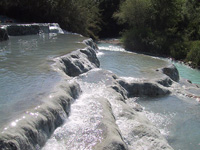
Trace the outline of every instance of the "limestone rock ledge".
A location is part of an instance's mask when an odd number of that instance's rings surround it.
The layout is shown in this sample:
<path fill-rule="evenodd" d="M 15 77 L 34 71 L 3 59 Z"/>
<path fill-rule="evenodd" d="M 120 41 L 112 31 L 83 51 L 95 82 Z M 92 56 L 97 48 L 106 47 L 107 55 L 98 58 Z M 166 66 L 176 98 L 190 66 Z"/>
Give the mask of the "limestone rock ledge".
<path fill-rule="evenodd" d="M 96 44 L 91 40 L 93 39 L 90 39 L 82 41 L 88 46 L 88 47 L 74 51 L 68 54 L 63 56 L 56 59 L 55 59 L 57 66 L 61 70 L 67 75 L 71 77 L 74 77 L 86 72 L 92 69 L 100 67 L 100 63 L 98 59 L 96 54 L 98 49 Z"/>
<path fill-rule="evenodd" d="M 179 73 L 177 69 L 174 65 L 170 65 L 170 66 L 165 67 L 158 70 L 159 71 L 164 74 L 171 78 L 173 81 L 178 82 L 180 77 L 179 78 Z"/>
<path fill-rule="evenodd" d="M 72 76 L 72 77 L 77 76 L 90 70 L 94 68 L 96 68 L 100 66 L 99 60 L 97 58 L 95 51 L 90 47 L 86 47 L 88 48 L 78 50 L 71 53 L 60 58 L 60 63 L 62 63 L 64 64 L 62 69 L 67 75 Z"/>
<path fill-rule="evenodd" d="M 54 88 L 57 90 L 53 94 L 53 98 L 35 109 L 31 110 L 16 122 L 4 130 L 0 135 L 0 149 L 5 150 L 9 149 L 26 150 L 36 150 L 41 148 L 57 127 L 61 126 L 64 120 L 68 118 L 71 104 L 80 95 L 82 90 L 80 84 L 81 81 L 93 84 L 104 84 L 103 89 L 100 87 L 103 91 L 103 95 L 98 95 L 98 89 L 96 89 L 97 93 L 94 93 L 94 99 L 101 103 L 103 109 L 102 114 L 104 116 L 102 120 L 101 127 L 103 132 L 102 137 L 102 141 L 94 145 L 93 149 L 98 150 L 122 150 L 135 149 L 139 150 L 146 149 L 153 150 L 151 149 L 160 150 L 172 150 L 171 146 L 170 146 L 158 130 L 146 117 L 141 106 L 134 102 L 133 101 L 131 107 L 128 102 L 130 97 L 141 96 L 160 96 L 170 94 L 170 91 L 165 87 L 155 82 L 149 81 L 141 83 L 137 82 L 127 81 L 118 77 L 112 73 L 101 69 L 97 69 L 100 65 L 99 61 L 96 56 L 97 50 L 95 44 L 90 40 L 84 42 L 89 45 L 87 48 L 78 50 L 61 57 L 56 60 L 57 66 L 70 78 L 63 78 L 66 79 L 60 83 L 63 83 Z M 11 126 L 16 124 L 18 126 Z M 77 79 L 78 82 L 73 80 Z"/>
<path fill-rule="evenodd" d="M 70 106 L 73 101 L 80 95 L 81 91 L 79 86 L 76 82 L 72 82 L 67 80 L 62 82 L 66 83 L 64 86 L 63 84 L 57 85 L 56 89 L 53 93 L 51 99 L 47 98 L 47 102 L 33 109 L 28 111 L 15 121 L 13 122 L 4 129 L 0 134 L 0 149 L 3 150 L 37 150 L 41 148 L 45 143 L 49 137 L 50 137 L 54 130 L 62 124 L 69 114 Z"/>
<path fill-rule="evenodd" d="M 64 31 L 60 28 L 59 24 L 55 23 L 35 23 L 31 24 L 6 24 L 1 26 L 6 30 L 7 36 L 15 36 L 32 35 L 36 35 L 40 33 L 59 33 L 64 34 Z"/>
<path fill-rule="evenodd" d="M 145 81 L 147 82 L 127 82 L 124 80 L 118 80 L 119 84 L 128 91 L 128 97 L 133 97 L 144 96 L 153 97 L 158 96 L 162 96 L 170 94 L 171 92 L 166 88 L 161 85 L 158 84 L 150 81 L 149 82 Z"/>
<path fill-rule="evenodd" d="M 91 83 L 91 86 L 98 87 L 98 85 L 103 83 L 105 85 L 102 92 L 101 91 L 100 95 L 98 91 L 102 90 L 97 88 L 95 93 L 92 93 L 99 102 L 101 102 L 103 109 L 102 129 L 103 133 L 103 138 L 100 143 L 94 146 L 94 150 L 129 150 L 134 150 L 132 149 L 141 150 L 145 149 L 150 150 L 154 149 L 157 150 L 173 150 L 166 140 L 160 132 L 146 117 L 142 107 L 130 99 L 129 100 L 131 90 L 129 89 L 138 87 L 137 82 L 135 87 L 133 87 L 133 82 L 129 83 L 112 73 L 108 71 L 100 69 L 94 69 L 77 77 L 81 82 Z M 138 85 L 142 87 L 138 89 L 140 96 L 148 96 L 148 92 L 146 93 L 142 88 L 149 88 L 147 87 L 153 83 L 149 82 L 146 87 L 146 85 Z M 160 87 L 155 83 L 152 84 L 157 88 L 153 88 L 151 92 L 158 93 L 162 87 Z M 138 95 L 138 93 L 131 93 L 133 97 Z M 159 94 L 167 94 L 162 92 Z M 157 94 L 153 96 L 161 96 Z M 128 88 L 125 86 L 131 86 Z"/>
<path fill-rule="evenodd" d="M 2 27 L 2 29 L 0 26 L 0 42 L 3 41 L 5 41 L 9 39 L 8 34 L 6 29 Z"/>

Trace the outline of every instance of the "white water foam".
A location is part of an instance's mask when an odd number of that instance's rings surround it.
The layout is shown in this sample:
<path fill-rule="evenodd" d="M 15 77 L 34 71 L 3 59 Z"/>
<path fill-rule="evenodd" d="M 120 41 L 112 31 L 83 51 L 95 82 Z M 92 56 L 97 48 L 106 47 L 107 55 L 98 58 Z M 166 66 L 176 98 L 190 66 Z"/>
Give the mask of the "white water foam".
<path fill-rule="evenodd" d="M 50 33 L 55 33 L 64 34 L 64 31 L 60 28 L 59 24 L 55 23 L 51 23 L 49 27 Z"/>
<path fill-rule="evenodd" d="M 97 55 L 96 53 L 97 57 L 101 57 L 106 54 L 101 51 L 98 51 Z"/>
<path fill-rule="evenodd" d="M 120 46 L 112 45 L 105 46 L 107 45 L 103 46 L 105 45 L 98 45 L 99 49 L 102 50 L 112 51 L 116 51 L 127 52 L 125 49 Z"/>
<path fill-rule="evenodd" d="M 147 80 L 146 78 L 141 78 L 127 77 L 120 77 L 123 79 L 127 82 L 143 82 Z"/>
<path fill-rule="evenodd" d="M 165 112 L 165 114 L 158 113 L 148 112 L 150 111 L 145 111 L 145 114 L 148 119 L 159 129 L 162 135 L 166 137 L 170 135 L 170 130 L 169 132 L 168 126 L 172 125 L 172 120 L 176 115 L 176 113 L 171 113 Z"/>
<path fill-rule="evenodd" d="M 102 138 L 102 130 L 100 127 L 100 125 L 102 121 L 103 116 L 102 115 L 102 108 L 101 104 L 97 101 L 96 101 L 94 97 L 97 97 L 94 94 L 96 90 L 97 89 L 93 87 L 98 85 L 85 83 L 82 83 L 83 94 L 71 105 L 71 110 L 70 115 L 69 117 L 61 127 L 57 128 L 52 136 L 47 142 L 45 146 L 44 146 L 42 150 L 78 150 L 78 149 L 91 150 L 97 143 L 101 142 Z"/>

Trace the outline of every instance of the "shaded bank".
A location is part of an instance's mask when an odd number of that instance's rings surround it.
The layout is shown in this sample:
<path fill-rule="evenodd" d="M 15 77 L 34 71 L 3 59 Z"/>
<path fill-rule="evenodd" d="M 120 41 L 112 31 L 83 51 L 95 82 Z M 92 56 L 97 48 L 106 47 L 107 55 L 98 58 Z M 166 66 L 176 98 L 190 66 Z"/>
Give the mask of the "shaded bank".
<path fill-rule="evenodd" d="M 8 40 L 8 36 L 16 36 L 33 35 L 37 35 L 43 33 L 58 33 L 62 34 L 64 33 L 62 29 L 60 27 L 58 23 L 39 23 L 25 24 L 14 23 L 10 24 L 2 24 L 1 27 L 2 32 L 1 35 L 6 40 Z"/>
<path fill-rule="evenodd" d="M 127 0 L 121 3 L 119 11 L 116 12 L 114 16 L 118 19 L 119 23 L 127 25 L 126 30 L 122 34 L 124 44 L 126 48 L 131 51 L 137 52 L 148 53 L 154 55 L 158 55 L 163 56 L 172 57 L 177 60 L 190 61 L 191 66 L 198 68 L 200 65 L 200 35 L 199 14 L 200 2 L 193 0 L 182 0 L 184 1 L 176 0 L 171 1 L 167 0 L 160 1 L 158 0 L 143 0 L 139 1 L 135 0 Z"/>
<path fill-rule="evenodd" d="M 5 41 L 9 39 L 8 34 L 6 29 L 2 27 L 0 27 L 0 42 L 3 41 Z"/>

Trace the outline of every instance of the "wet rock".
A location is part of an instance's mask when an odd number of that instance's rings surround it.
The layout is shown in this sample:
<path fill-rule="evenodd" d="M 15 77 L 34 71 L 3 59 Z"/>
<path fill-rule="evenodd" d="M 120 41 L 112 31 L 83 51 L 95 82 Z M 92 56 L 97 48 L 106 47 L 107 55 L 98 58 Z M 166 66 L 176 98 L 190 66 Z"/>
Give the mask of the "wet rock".
<path fill-rule="evenodd" d="M 162 73 L 170 77 L 173 81 L 178 82 L 179 80 L 179 73 L 177 69 L 174 65 L 170 65 L 170 66 L 165 67 L 160 70 Z"/>
<path fill-rule="evenodd" d="M 100 67 L 100 63 L 97 57 L 96 52 L 97 54 L 96 44 L 90 39 L 86 40 L 85 41 L 85 42 L 88 47 L 74 51 L 66 55 L 59 58 L 59 60 L 56 60 L 57 64 L 58 67 L 65 72 L 68 76 L 72 76 L 73 77 L 78 76 L 86 72 L 87 72 L 92 69 Z"/>
<path fill-rule="evenodd" d="M 167 76 L 165 77 L 164 77 L 155 81 L 156 82 L 162 85 L 162 86 L 169 87 L 173 84 L 173 80 Z"/>
<path fill-rule="evenodd" d="M 19 25 L 21 24 L 17 24 L 15 25 L 11 25 L 7 26 L 7 29 L 8 35 L 13 36 L 29 35 L 32 35 L 39 34 L 40 30 L 40 29 L 39 25 L 33 24 L 23 24 Z"/>
<path fill-rule="evenodd" d="M 114 84 L 116 85 L 112 85 L 111 88 L 114 89 L 117 93 L 121 94 L 124 100 L 128 99 L 127 98 L 128 92 L 118 84 Z"/>
<path fill-rule="evenodd" d="M 102 140 L 95 145 L 94 145 L 93 149 L 98 150 L 121 150 L 134 149 L 141 150 L 145 148 L 147 149 L 160 150 L 172 150 L 172 149 L 156 127 L 147 119 L 143 110 L 142 107 L 133 102 L 132 101 L 133 107 L 129 106 L 132 104 L 127 103 L 128 97 L 143 96 L 161 96 L 171 93 L 168 89 L 162 86 L 161 84 L 166 85 L 170 84 L 170 80 L 163 81 L 159 84 L 157 82 L 144 81 L 146 82 L 127 81 L 120 78 L 108 71 L 97 69 L 100 66 L 99 61 L 96 56 L 96 48 L 90 40 L 86 42 L 89 46 L 87 48 L 75 51 L 60 58 L 61 68 L 67 75 L 72 76 L 92 84 L 104 83 L 105 87 L 103 89 L 103 97 L 97 93 L 93 98 L 101 104 L 102 108 L 102 121 L 98 127 L 98 128 L 102 130 Z M 61 90 L 55 92 L 53 98 L 36 110 L 31 111 L 32 114 L 36 115 L 26 114 L 25 119 L 19 122 L 16 128 L 9 128 L 4 134 L 0 135 L 0 149 L 19 149 L 24 150 L 28 149 L 32 150 L 39 149 L 44 145 L 46 141 L 51 135 L 55 129 L 61 125 L 68 115 L 69 113 L 71 102 L 82 92 L 78 84 L 74 82 L 66 80 L 66 82 L 55 88 Z"/>
<path fill-rule="evenodd" d="M 145 115 L 144 111 L 141 109 L 138 111 L 134 109 L 135 105 L 137 105 L 134 101 L 130 102 L 130 100 L 123 101 L 120 99 L 124 98 L 118 92 L 113 89 L 109 89 L 111 90 L 109 96 L 113 98 L 108 100 L 109 101 L 112 107 L 113 114 L 115 117 L 116 122 L 120 130 L 121 135 L 123 138 L 129 150 L 130 149 L 143 150 L 145 147 L 145 149 L 154 150 L 173 150 L 173 148 L 171 147 L 163 136 L 157 128 L 149 121 Z M 119 147 L 113 147 L 117 149 Z M 123 149 L 123 146 L 119 148 Z"/>
<path fill-rule="evenodd" d="M 61 34 L 64 34 L 64 32 L 60 27 L 58 23 L 49 23 L 49 30 L 50 32 L 48 33 L 54 33 L 59 34 L 57 33 Z"/>
<path fill-rule="evenodd" d="M 122 96 L 125 101 L 128 97 L 148 96 L 152 97 L 157 96 L 162 96 L 167 95 L 171 93 L 168 89 L 157 83 L 152 81 L 127 81 L 118 77 L 114 74 L 110 72 L 105 70 L 100 69 L 98 70 L 88 72 L 87 76 L 90 76 L 90 74 L 94 74 L 92 75 L 96 77 L 93 80 L 94 83 L 94 80 L 105 80 L 106 85 L 114 90 Z M 92 76 L 89 78 L 92 79 Z M 101 77 L 100 79 L 98 78 Z"/>
<path fill-rule="evenodd" d="M 3 41 L 5 41 L 9 39 L 7 31 L 5 28 L 1 28 L 0 26 L 0 42 Z"/>
<path fill-rule="evenodd" d="M 51 99 L 46 100 L 49 101 L 33 109 L 28 111 L 20 118 L 18 120 L 14 125 L 8 125 L 6 129 L 0 134 L 0 149 L 3 150 L 33 150 L 40 149 L 51 135 L 55 129 L 61 125 L 68 115 L 69 114 L 70 106 L 72 102 L 80 93 L 81 91 L 79 85 L 75 82 L 69 82 L 65 81 L 67 82 L 61 82 L 61 84 L 56 87 Z M 77 95 L 75 97 L 75 94 L 79 94 Z"/>
<path fill-rule="evenodd" d="M 111 142 L 110 144 L 104 147 L 103 146 L 103 150 L 127 150 L 127 149 L 123 143 L 115 142 Z"/>
<path fill-rule="evenodd" d="M 131 93 L 132 85 L 130 84 L 135 84 L 135 82 L 129 82 L 121 79 L 112 73 L 108 71 L 100 69 L 94 69 L 78 77 L 81 78 L 81 81 L 93 84 L 105 83 L 106 86 L 103 92 L 103 96 L 98 99 L 101 103 L 104 109 L 102 112 L 104 115 L 103 120 L 104 120 L 101 126 L 104 132 L 102 142 L 98 143 L 93 149 L 98 150 L 103 150 L 101 149 L 110 150 L 121 150 L 132 149 L 143 150 L 145 146 L 145 148 L 151 150 L 151 149 L 160 150 L 173 150 L 167 142 L 165 138 L 161 135 L 160 131 L 148 120 L 142 107 L 132 100 L 127 98 L 127 94 L 128 96 L 130 91 Z M 142 90 L 141 95 L 145 94 L 144 90 L 149 86 L 142 85 L 140 90 Z M 154 86 L 160 86 L 155 83 L 149 83 L 148 84 Z M 95 94 L 96 98 L 99 94 Z M 154 91 L 155 94 L 158 89 Z M 124 84 L 128 84 L 125 87 Z M 127 86 L 131 86 L 126 89 Z M 164 87 L 161 88 L 165 89 Z M 96 78 L 96 80 L 93 79 Z"/>
<path fill-rule="evenodd" d="M 97 49 L 91 48 L 87 48 L 85 49 L 81 49 L 80 52 L 86 55 L 88 60 L 92 63 L 96 65 L 96 67 L 100 67 L 100 63 L 96 56 L 96 52 L 94 51 Z"/>
<path fill-rule="evenodd" d="M 170 91 L 164 87 L 160 85 L 153 82 L 127 82 L 124 80 L 118 80 L 119 84 L 125 89 L 128 91 L 128 97 L 146 96 L 154 97 L 157 96 L 162 96 L 170 94 Z"/>
<path fill-rule="evenodd" d="M 62 57 L 61 58 L 61 64 L 62 62 L 64 63 L 64 67 L 63 70 L 67 75 L 72 76 L 77 76 L 90 70 L 96 68 L 100 66 L 99 60 L 98 60 L 96 55 L 95 50 L 89 47 L 87 47 L 87 48 L 75 51 L 69 54 Z"/>
<path fill-rule="evenodd" d="M 194 84 L 191 82 L 185 79 L 181 78 L 181 80 L 180 80 L 178 85 L 176 86 L 178 87 L 177 90 L 178 93 L 185 96 L 196 99 L 196 101 L 199 97 L 200 99 L 200 89 L 198 85 Z"/>
<path fill-rule="evenodd" d="M 100 127 L 102 129 L 103 133 L 103 138 L 101 142 L 96 145 L 93 149 L 98 150 L 128 150 L 128 149 L 121 136 L 120 131 L 115 121 L 116 121 L 114 116 L 113 113 L 111 106 L 108 100 L 102 97 L 100 97 L 96 100 L 98 101 L 102 104 L 103 112 L 102 110 L 103 118 L 102 123 Z"/>
<path fill-rule="evenodd" d="M 84 40 L 83 42 L 87 45 L 94 49 L 94 50 L 98 50 L 98 47 L 96 43 L 90 38 L 91 39 Z"/>
<path fill-rule="evenodd" d="M 43 33 L 50 33 L 49 24 L 39 24 L 40 32 Z"/>

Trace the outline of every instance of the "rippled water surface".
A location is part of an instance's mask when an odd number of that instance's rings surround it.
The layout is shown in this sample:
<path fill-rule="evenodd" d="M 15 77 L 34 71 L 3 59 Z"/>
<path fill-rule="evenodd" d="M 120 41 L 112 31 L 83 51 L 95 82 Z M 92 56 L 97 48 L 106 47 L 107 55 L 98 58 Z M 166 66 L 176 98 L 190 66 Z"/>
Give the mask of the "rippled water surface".
<path fill-rule="evenodd" d="M 10 37 L 9 41 L 0 42 L 0 126 L 10 120 L 14 117 L 23 112 L 28 108 L 39 104 L 44 97 L 47 96 L 52 87 L 56 83 L 60 80 L 58 73 L 52 70 L 51 64 L 53 64 L 53 58 L 64 55 L 76 49 L 85 47 L 85 45 L 77 42 L 82 42 L 85 38 L 78 35 L 62 35 L 44 34 L 39 35 L 23 36 Z"/>
<path fill-rule="evenodd" d="M 174 63 L 177 68 L 179 71 L 180 76 L 183 78 L 190 80 L 194 83 L 200 85 L 200 70 L 195 69 L 191 68 L 190 67 L 180 63 Z"/>
<path fill-rule="evenodd" d="M 170 145 L 176 150 L 196 150 L 200 149 L 200 133 L 199 129 L 200 125 L 200 104 L 198 104 L 192 99 L 187 98 L 174 95 L 170 96 L 161 98 L 140 98 L 137 102 L 146 108 L 147 113 L 147 117 L 156 125 L 167 139 Z"/>
<path fill-rule="evenodd" d="M 69 116 L 61 127 L 57 128 L 51 137 L 42 149 L 43 150 L 50 150 L 48 149 L 57 150 L 92 150 L 93 147 L 103 139 L 103 130 L 101 127 L 103 116 L 102 114 L 103 110 L 102 106 L 95 97 L 96 94 L 102 94 L 103 87 L 102 85 L 104 84 L 91 84 L 86 82 L 78 81 L 81 85 L 81 89 L 83 89 L 83 94 L 71 105 L 71 109 L 70 116 Z"/>
<path fill-rule="evenodd" d="M 137 98 L 137 102 L 145 108 L 148 119 L 156 125 L 160 131 L 166 138 L 171 146 L 176 150 L 195 150 L 200 149 L 200 133 L 199 129 L 200 125 L 200 104 L 194 99 L 193 99 L 175 94 L 166 97 L 152 98 Z M 138 54 L 127 52 L 121 47 L 108 44 L 99 44 L 101 52 L 99 55 L 100 62 L 102 68 L 110 70 L 120 76 L 130 77 L 137 78 L 145 78 L 150 79 L 160 77 L 155 74 L 155 69 L 162 67 L 171 62 L 167 60 L 161 60 L 161 59 Z M 199 84 L 200 82 L 200 74 L 199 70 L 192 69 L 184 65 L 179 63 L 175 63 L 181 77 L 190 80 L 194 83 Z"/>
<path fill-rule="evenodd" d="M 169 63 L 160 59 L 140 54 L 132 53 L 125 51 L 122 47 L 109 44 L 98 44 L 99 48 L 100 49 L 102 54 L 99 57 L 101 68 L 109 70 L 116 74 L 120 76 L 128 77 L 141 78 L 148 78 L 146 79 L 160 77 L 160 73 L 159 75 L 156 71 L 156 69 L 166 66 Z"/>
<path fill-rule="evenodd" d="M 61 77 L 51 66 L 54 62 L 53 59 L 57 57 L 62 56 L 76 49 L 86 47 L 81 42 L 86 38 L 76 35 L 40 35 L 36 36 L 32 36 L 10 37 L 10 40 L 0 43 L 0 127 L 28 109 L 40 104 L 49 93 L 54 85 L 59 81 Z M 98 73 L 98 69 L 94 70 L 89 74 L 92 76 L 80 76 L 75 79 L 80 85 L 83 94 L 73 102 L 69 116 L 61 127 L 57 128 L 51 137 L 44 146 L 43 150 L 53 149 L 58 150 L 69 149 L 73 150 L 82 149 L 92 149 L 96 144 L 101 142 L 103 132 L 105 132 L 101 126 L 103 118 L 103 106 L 97 97 L 106 97 L 110 102 L 115 99 L 114 95 L 106 93 L 105 87 L 110 84 L 109 78 Z M 200 124 L 200 108 L 198 103 L 193 99 L 174 93 L 170 96 L 155 98 L 133 98 L 145 108 L 147 117 L 153 122 L 167 139 L 171 146 L 176 150 L 195 150 L 200 149 L 200 134 L 199 130 Z M 109 70 L 121 77 L 130 77 L 130 79 L 152 79 L 159 78 L 160 74 L 155 70 L 169 64 L 170 62 L 157 58 L 129 52 L 125 51 L 122 47 L 109 44 L 99 44 L 100 51 L 98 55 L 102 69 Z M 194 75 L 195 83 L 200 82 L 198 73 L 189 72 L 185 66 L 177 66 L 182 77 L 189 79 L 187 75 Z M 116 111 L 120 111 L 118 108 Z"/>

